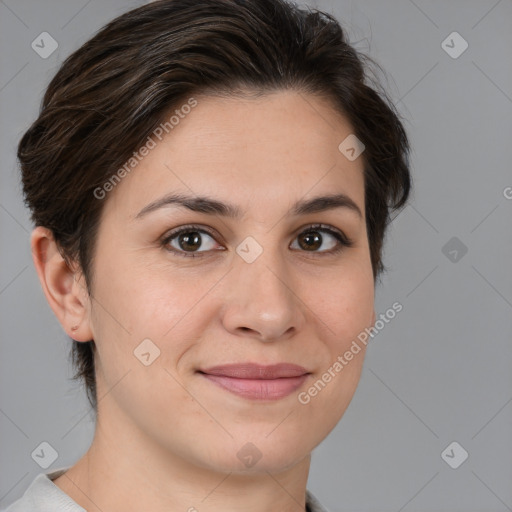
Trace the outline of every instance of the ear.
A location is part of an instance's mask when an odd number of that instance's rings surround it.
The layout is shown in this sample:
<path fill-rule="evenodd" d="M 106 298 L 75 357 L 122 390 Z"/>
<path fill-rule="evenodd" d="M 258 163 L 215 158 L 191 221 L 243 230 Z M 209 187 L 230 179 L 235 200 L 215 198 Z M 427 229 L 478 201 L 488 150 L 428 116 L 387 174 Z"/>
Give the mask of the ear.
<path fill-rule="evenodd" d="M 31 234 L 31 247 L 34 264 L 44 293 L 49 304 L 63 328 L 70 337 L 77 341 L 89 341 L 93 339 L 93 335 L 90 324 L 90 300 L 83 274 L 76 269 L 72 269 L 66 262 L 59 251 L 51 230 L 38 225 Z"/>

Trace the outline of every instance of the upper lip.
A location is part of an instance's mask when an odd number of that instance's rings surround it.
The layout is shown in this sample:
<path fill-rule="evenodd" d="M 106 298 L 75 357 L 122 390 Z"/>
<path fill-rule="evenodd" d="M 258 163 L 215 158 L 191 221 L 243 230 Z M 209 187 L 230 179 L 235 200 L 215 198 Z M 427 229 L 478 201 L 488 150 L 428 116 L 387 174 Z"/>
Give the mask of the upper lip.
<path fill-rule="evenodd" d="M 237 364 L 229 364 L 216 366 L 205 369 L 201 369 L 199 372 L 215 376 L 221 376 L 244 379 L 268 379 L 289 378 L 301 376 L 309 373 L 306 369 L 298 365 L 287 363 L 282 363 L 271 365 L 263 365 L 252 363 L 241 363 Z"/>

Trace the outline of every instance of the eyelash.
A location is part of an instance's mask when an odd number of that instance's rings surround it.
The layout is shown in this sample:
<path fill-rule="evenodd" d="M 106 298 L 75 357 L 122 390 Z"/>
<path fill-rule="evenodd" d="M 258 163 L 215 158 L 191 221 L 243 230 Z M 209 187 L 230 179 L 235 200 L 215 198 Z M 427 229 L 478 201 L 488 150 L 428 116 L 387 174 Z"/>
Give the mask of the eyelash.
<path fill-rule="evenodd" d="M 346 248 L 352 247 L 355 243 L 341 232 L 323 224 L 312 224 L 298 234 L 297 237 L 306 233 L 314 231 L 323 231 L 333 236 L 339 242 L 336 248 L 326 251 L 299 251 L 302 252 L 311 252 L 314 258 L 318 255 L 333 255 L 337 254 Z M 198 257 L 202 257 L 201 253 L 205 253 L 209 251 L 191 252 L 181 251 L 168 245 L 171 241 L 182 233 L 193 232 L 206 233 L 215 239 L 215 233 L 209 229 L 202 226 L 191 224 L 182 227 L 168 234 L 161 239 L 161 246 L 167 250 L 179 256 L 193 258 Z"/>

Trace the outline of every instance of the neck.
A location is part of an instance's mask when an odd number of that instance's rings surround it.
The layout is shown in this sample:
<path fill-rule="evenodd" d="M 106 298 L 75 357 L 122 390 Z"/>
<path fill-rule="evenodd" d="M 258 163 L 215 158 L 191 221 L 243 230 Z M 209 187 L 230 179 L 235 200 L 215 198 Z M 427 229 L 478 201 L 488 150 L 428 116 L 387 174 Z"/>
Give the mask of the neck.
<path fill-rule="evenodd" d="M 88 512 L 127 512 L 145 510 L 156 512 L 182 511 L 193 512 L 226 512 L 243 510 L 249 512 L 267 512 L 277 510 L 288 512 L 305 510 L 305 495 L 310 463 L 310 454 L 295 465 L 279 472 L 265 470 L 242 473 L 238 470 L 220 471 L 191 462 L 179 454 L 166 452 L 165 448 L 148 439 L 111 421 L 103 422 L 99 413 L 94 439 L 87 453 L 71 468 L 53 482 Z"/>

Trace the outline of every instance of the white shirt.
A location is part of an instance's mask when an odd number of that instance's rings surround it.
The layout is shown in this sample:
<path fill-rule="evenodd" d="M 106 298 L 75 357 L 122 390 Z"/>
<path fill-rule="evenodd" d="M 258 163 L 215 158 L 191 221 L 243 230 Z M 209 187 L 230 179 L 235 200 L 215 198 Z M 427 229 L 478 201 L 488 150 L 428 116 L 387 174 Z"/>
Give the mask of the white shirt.
<path fill-rule="evenodd" d="M 69 469 L 69 467 L 61 469 L 48 473 L 39 473 L 26 490 L 22 497 L 0 512 L 88 512 L 73 500 L 56 485 L 52 481 Z M 310 492 L 306 490 L 306 504 L 308 512 L 327 512 Z"/>

